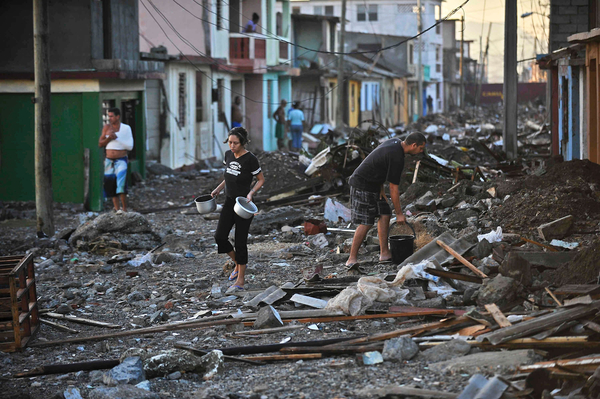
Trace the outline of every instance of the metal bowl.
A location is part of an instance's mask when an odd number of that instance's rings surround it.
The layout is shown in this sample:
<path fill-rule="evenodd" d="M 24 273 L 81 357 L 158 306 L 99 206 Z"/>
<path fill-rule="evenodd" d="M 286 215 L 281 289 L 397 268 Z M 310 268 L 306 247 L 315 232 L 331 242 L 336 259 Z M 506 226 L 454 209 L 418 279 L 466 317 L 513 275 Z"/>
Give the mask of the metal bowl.
<path fill-rule="evenodd" d="M 258 211 L 258 208 L 253 202 L 249 201 L 244 197 L 236 197 L 236 203 L 234 206 L 234 212 L 239 216 L 245 219 L 249 219 L 255 215 Z"/>
<path fill-rule="evenodd" d="M 194 201 L 196 205 L 197 209 L 200 214 L 205 214 L 210 213 L 215 211 L 217 207 L 216 200 L 210 195 L 202 195 L 204 196 L 197 197 Z"/>

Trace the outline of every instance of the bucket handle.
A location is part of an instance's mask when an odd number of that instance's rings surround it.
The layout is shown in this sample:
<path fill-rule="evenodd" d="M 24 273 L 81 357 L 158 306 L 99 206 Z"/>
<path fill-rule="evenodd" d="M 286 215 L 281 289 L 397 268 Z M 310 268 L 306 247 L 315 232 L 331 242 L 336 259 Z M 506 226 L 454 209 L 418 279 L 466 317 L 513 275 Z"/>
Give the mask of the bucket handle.
<path fill-rule="evenodd" d="M 412 225 L 412 223 L 411 225 L 408 221 L 404 223 L 409 226 L 411 229 L 413 233 L 413 238 L 416 239 L 416 233 Z M 397 221 L 394 223 L 398 224 Z"/>

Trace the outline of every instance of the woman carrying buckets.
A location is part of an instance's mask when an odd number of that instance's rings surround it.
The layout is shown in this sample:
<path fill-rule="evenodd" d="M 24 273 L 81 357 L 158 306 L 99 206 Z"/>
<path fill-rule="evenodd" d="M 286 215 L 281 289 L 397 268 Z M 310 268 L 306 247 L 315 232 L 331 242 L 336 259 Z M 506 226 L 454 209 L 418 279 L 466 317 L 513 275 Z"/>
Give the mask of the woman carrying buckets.
<path fill-rule="evenodd" d="M 229 278 L 233 283 L 226 292 L 231 293 L 244 290 L 246 265 L 248 261 L 248 255 L 247 242 L 249 230 L 253 217 L 246 218 L 238 215 L 234 209 L 236 205 L 236 198 L 241 197 L 248 202 L 252 201 L 253 196 L 263 185 L 265 180 L 258 161 L 255 155 L 244 148 L 248 142 L 248 133 L 242 126 L 231 129 L 225 142 L 229 144 L 230 150 L 225 153 L 223 162 L 226 167 L 224 174 L 224 179 L 211 194 L 214 199 L 225 188 L 226 199 L 222 209 L 215 234 L 215 240 L 218 246 L 218 253 L 227 253 L 235 263 L 235 267 Z M 229 242 L 228 235 L 235 224 L 235 247 Z M 257 180 L 256 184 L 251 188 L 255 176 Z"/>
<path fill-rule="evenodd" d="M 380 262 L 389 262 L 392 257 L 388 243 L 389 224 L 391 219 L 391 208 L 385 194 L 384 183 L 389 182 L 390 194 L 396 215 L 397 223 L 404 224 L 406 220 L 401 207 L 399 186 L 404 165 L 404 158 L 406 153 L 415 155 L 424 151 L 426 140 L 424 134 L 416 132 L 408 135 L 404 141 L 397 139 L 391 139 L 382 143 L 365 158 L 349 179 L 351 200 L 351 208 L 352 222 L 358 225 L 355 232 L 349 257 L 346 265 L 352 268 L 358 261 L 358 251 L 368 232 L 374 223 L 376 218 L 379 218 L 377 226 L 380 248 Z"/>

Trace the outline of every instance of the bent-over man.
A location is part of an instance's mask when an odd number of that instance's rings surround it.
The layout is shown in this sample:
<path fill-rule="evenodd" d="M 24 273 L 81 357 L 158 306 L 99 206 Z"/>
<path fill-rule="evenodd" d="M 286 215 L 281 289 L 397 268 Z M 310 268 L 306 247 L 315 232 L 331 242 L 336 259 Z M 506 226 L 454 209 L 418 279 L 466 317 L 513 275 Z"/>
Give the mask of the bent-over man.
<path fill-rule="evenodd" d="M 397 223 L 403 224 L 407 221 L 401 209 L 399 186 L 403 171 L 405 154 L 418 154 L 424 151 L 426 139 L 422 133 L 412 133 L 403 141 L 396 139 L 390 139 L 381 144 L 366 157 L 349 179 L 351 200 L 351 210 L 352 222 L 358 225 L 353 238 L 350 255 L 346 265 L 351 266 L 358 262 L 358 253 L 359 249 L 377 217 L 379 218 L 377 226 L 380 249 L 380 261 L 389 261 L 391 257 L 388 241 L 389 226 L 391 218 L 391 208 L 385 194 L 384 183 L 389 182 L 390 194 L 396 215 Z"/>
<path fill-rule="evenodd" d="M 112 199 L 114 210 L 118 212 L 121 208 L 125 213 L 127 210 L 126 200 L 127 188 L 126 182 L 128 162 L 128 151 L 132 150 L 134 144 L 131 126 L 120 122 L 121 114 L 119 108 L 110 108 L 108 111 L 109 124 L 104 126 L 99 139 L 99 147 L 106 147 L 106 156 L 104 166 L 104 186 L 105 196 Z M 119 204 L 120 199 L 121 207 Z"/>

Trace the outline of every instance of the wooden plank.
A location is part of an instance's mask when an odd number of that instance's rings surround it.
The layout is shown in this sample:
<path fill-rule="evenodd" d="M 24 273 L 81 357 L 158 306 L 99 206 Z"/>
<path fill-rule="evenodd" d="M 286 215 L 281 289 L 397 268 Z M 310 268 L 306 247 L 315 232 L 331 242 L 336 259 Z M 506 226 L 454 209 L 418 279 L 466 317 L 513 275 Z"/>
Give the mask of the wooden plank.
<path fill-rule="evenodd" d="M 492 316 L 498 325 L 502 328 L 512 326 L 512 325 L 501 311 L 496 304 L 489 304 L 485 305 L 485 307 Z"/>
<path fill-rule="evenodd" d="M 561 302 L 558 299 L 552 292 L 548 287 L 545 287 L 545 290 L 557 304 L 560 308 L 561 307 L 563 306 Z"/>
<path fill-rule="evenodd" d="M 561 324 L 567 321 L 580 319 L 592 314 L 597 313 L 600 308 L 600 301 L 595 301 L 589 305 L 579 306 L 572 308 L 560 308 L 552 313 L 541 316 L 534 319 L 528 320 L 509 327 L 503 328 L 493 332 L 482 335 L 477 339 L 480 341 L 487 340 L 494 345 L 502 343 L 526 336 L 530 336 Z"/>
<path fill-rule="evenodd" d="M 532 244 L 546 249 L 552 252 L 558 252 L 558 250 L 554 247 L 537 242 L 526 238 L 521 236 L 521 238 L 522 240 Z"/>
<path fill-rule="evenodd" d="M 436 243 L 446 251 L 449 253 L 478 276 L 482 278 L 487 278 L 488 276 L 484 273 L 479 270 L 473 265 L 463 257 L 451 248 L 446 244 L 440 240 L 436 240 Z"/>
<path fill-rule="evenodd" d="M 306 354 L 298 354 L 276 355 L 254 356 L 247 356 L 242 359 L 248 360 L 265 362 L 266 361 L 274 361 L 295 360 L 314 359 L 318 359 L 322 358 L 322 353 L 308 353 Z"/>
<path fill-rule="evenodd" d="M 353 345 L 334 347 L 336 348 L 314 347 L 286 347 L 281 349 L 280 352 L 287 353 L 318 353 L 330 355 L 342 354 L 346 354 L 361 353 L 373 351 L 383 351 L 384 344 L 378 342 L 360 346 Z"/>
<path fill-rule="evenodd" d="M 55 319 L 65 320 L 81 324 L 102 327 L 119 329 L 123 327 L 122 326 L 110 323 L 101 322 L 99 321 L 82 318 L 74 316 L 58 314 L 58 313 L 49 312 L 44 315 Z"/>
<path fill-rule="evenodd" d="M 594 285 L 565 285 L 558 288 L 553 292 L 557 295 L 588 295 L 592 296 L 600 293 L 600 285 Z"/>
<path fill-rule="evenodd" d="M 571 299 L 565 299 L 564 302 L 564 306 L 567 307 L 576 305 L 581 304 L 588 304 L 592 303 L 592 299 L 590 295 L 584 295 L 586 296 L 581 296 Z"/>
<path fill-rule="evenodd" d="M 75 330 L 57 323 L 47 320 L 43 319 L 39 319 L 42 324 L 45 324 L 64 332 L 68 332 L 73 334 L 77 334 L 80 332 L 77 330 Z"/>
<path fill-rule="evenodd" d="M 482 278 L 461 273 L 447 271 L 430 268 L 426 268 L 425 271 L 430 274 L 435 276 L 452 279 L 457 280 L 470 282 L 480 284 L 483 282 Z"/>
<path fill-rule="evenodd" d="M 540 362 L 530 365 L 520 366 L 519 369 L 520 371 L 529 372 L 539 369 L 544 369 L 551 368 L 559 366 L 564 367 L 574 367 L 576 368 L 580 366 L 596 365 L 596 369 L 600 363 L 600 357 L 590 357 L 588 358 L 564 359 L 560 360 Z"/>
<path fill-rule="evenodd" d="M 553 349 L 564 348 L 579 348 L 584 347 L 588 349 L 593 349 L 600 348 L 600 342 L 589 341 L 587 336 L 567 336 L 565 337 L 551 337 L 540 340 L 532 338 L 521 338 L 505 342 L 501 344 L 493 345 L 488 342 L 480 342 L 476 340 L 465 341 L 474 347 L 487 348 L 530 349 L 543 348 Z M 443 342 L 423 342 L 418 345 L 424 349 L 436 346 Z"/>

